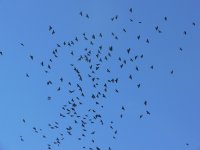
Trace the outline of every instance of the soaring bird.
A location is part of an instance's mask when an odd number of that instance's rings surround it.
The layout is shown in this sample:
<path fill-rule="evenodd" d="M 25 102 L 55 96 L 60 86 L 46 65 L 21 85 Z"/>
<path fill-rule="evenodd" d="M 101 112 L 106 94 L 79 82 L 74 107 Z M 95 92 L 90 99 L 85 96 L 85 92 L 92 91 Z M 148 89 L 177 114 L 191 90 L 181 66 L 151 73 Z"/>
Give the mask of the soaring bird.
<path fill-rule="evenodd" d="M 24 47 L 24 44 L 22 43 L 19 44 Z"/>
<path fill-rule="evenodd" d="M 87 14 L 86 13 L 86 18 L 90 19 L 89 18 L 89 15 Z"/>
<path fill-rule="evenodd" d="M 132 48 L 128 48 L 127 51 L 128 55 L 130 53 L 131 49 Z"/>
<path fill-rule="evenodd" d="M 123 31 L 126 32 L 126 29 L 123 28 Z"/>
<path fill-rule="evenodd" d="M 53 30 L 52 29 L 52 26 L 50 24 L 49 26 L 49 31 Z"/>
<path fill-rule="evenodd" d="M 132 75 L 130 73 L 129 78 L 130 79 L 132 80 Z"/>
<path fill-rule="evenodd" d="M 150 115 L 150 112 L 148 111 L 145 112 L 149 115 Z"/>
<path fill-rule="evenodd" d="M 24 141 L 24 140 L 22 136 L 20 136 L 20 139 L 23 143 Z"/>
<path fill-rule="evenodd" d="M 27 73 L 26 72 L 26 77 L 29 78 L 29 74 Z"/>
<path fill-rule="evenodd" d="M 40 66 L 44 66 L 44 62 L 39 63 L 42 65 Z"/>
<path fill-rule="evenodd" d="M 132 10 L 133 11 L 131 7 L 129 10 L 132 14 Z"/>
<path fill-rule="evenodd" d="M 147 37 L 146 43 L 149 43 L 149 39 Z"/>
<path fill-rule="evenodd" d="M 137 86 L 139 89 L 141 85 L 139 84 Z"/>
<path fill-rule="evenodd" d="M 158 32 L 159 27 L 157 26 L 156 25 L 155 30 L 157 30 Z"/>
<path fill-rule="evenodd" d="M 28 56 L 32 59 L 30 60 L 33 60 L 33 56 L 32 55 Z"/>

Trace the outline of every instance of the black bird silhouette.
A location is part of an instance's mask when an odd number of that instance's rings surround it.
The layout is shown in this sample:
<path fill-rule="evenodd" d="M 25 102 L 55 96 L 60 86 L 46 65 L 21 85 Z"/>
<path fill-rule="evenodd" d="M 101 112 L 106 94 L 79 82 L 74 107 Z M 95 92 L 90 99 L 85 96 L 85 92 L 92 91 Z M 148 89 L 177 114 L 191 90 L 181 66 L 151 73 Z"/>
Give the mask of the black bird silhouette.
<path fill-rule="evenodd" d="M 26 77 L 30 78 L 29 77 L 29 74 L 27 73 L 26 72 Z"/>
<path fill-rule="evenodd" d="M 137 86 L 139 89 L 141 85 L 139 84 Z"/>
<path fill-rule="evenodd" d="M 24 44 L 22 43 L 19 44 L 24 47 Z"/>
<path fill-rule="evenodd" d="M 132 75 L 130 73 L 129 78 L 130 79 L 132 80 Z"/>
<path fill-rule="evenodd" d="M 60 91 L 62 89 L 59 87 L 58 86 L 57 91 Z"/>
<path fill-rule="evenodd" d="M 49 26 L 49 31 L 53 30 L 52 29 L 52 26 L 50 24 Z"/>
<path fill-rule="evenodd" d="M 86 13 L 86 18 L 90 19 L 89 18 L 89 15 L 87 14 Z"/>
<path fill-rule="evenodd" d="M 22 136 L 20 136 L 20 139 L 23 143 L 24 141 L 24 140 Z"/>
<path fill-rule="evenodd" d="M 99 35 L 102 39 L 103 36 L 101 32 Z"/>
<path fill-rule="evenodd" d="M 42 65 L 40 66 L 44 66 L 44 62 L 39 63 Z"/>
<path fill-rule="evenodd" d="M 156 25 L 155 30 L 158 30 L 160 28 L 157 26 Z"/>
<path fill-rule="evenodd" d="M 130 53 L 131 49 L 132 48 L 128 48 L 127 51 L 128 55 Z"/>
<path fill-rule="evenodd" d="M 31 55 L 30 56 L 30 57 L 33 61 L 33 56 Z"/>
<path fill-rule="evenodd" d="M 52 83 L 53 82 L 49 80 L 47 83 L 47 85 L 51 85 Z"/>
<path fill-rule="evenodd" d="M 174 72 L 172 69 L 170 73 L 173 74 Z"/>
<path fill-rule="evenodd" d="M 145 112 L 149 115 L 150 115 L 150 112 L 148 111 Z"/>

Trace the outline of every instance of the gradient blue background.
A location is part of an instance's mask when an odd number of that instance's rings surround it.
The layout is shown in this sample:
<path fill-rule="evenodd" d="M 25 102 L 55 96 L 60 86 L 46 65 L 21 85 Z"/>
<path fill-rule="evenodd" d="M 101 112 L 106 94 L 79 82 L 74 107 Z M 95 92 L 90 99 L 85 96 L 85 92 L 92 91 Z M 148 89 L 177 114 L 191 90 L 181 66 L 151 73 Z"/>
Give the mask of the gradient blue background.
<path fill-rule="evenodd" d="M 87 68 L 84 64 L 76 63 L 76 59 L 70 57 L 70 48 L 63 48 L 59 54 L 59 59 L 55 60 L 52 66 L 53 70 L 50 74 L 46 75 L 40 65 L 41 60 L 46 62 L 52 57 L 51 53 L 57 43 L 73 40 L 76 36 L 81 37 L 84 31 L 88 36 L 102 32 L 105 38 L 99 40 L 97 45 L 102 44 L 106 49 L 110 44 L 114 46 L 113 58 L 108 65 L 111 69 L 113 74 L 108 77 L 118 77 L 120 81 L 117 87 L 121 92 L 117 95 L 111 91 L 108 95 L 108 100 L 104 102 L 105 107 L 101 112 L 107 122 L 114 119 L 118 134 L 117 139 L 113 141 L 111 131 L 106 127 L 95 126 L 97 133 L 95 138 L 97 145 L 103 149 L 108 149 L 109 144 L 115 150 L 200 150 L 200 58 L 200 9 L 199 11 L 200 1 L 196 0 L 168 0 L 164 1 L 154 0 L 52 0 L 11 0 L 0 0 L 0 50 L 4 55 L 0 57 L 0 150 L 42 150 L 47 149 L 47 144 L 62 131 L 54 132 L 48 129 L 47 124 L 57 120 L 63 128 L 73 122 L 70 118 L 63 119 L 58 116 L 62 106 L 69 95 L 64 92 L 56 92 L 59 82 L 59 77 L 63 77 L 65 81 L 78 82 L 73 71 L 69 64 L 74 63 L 82 69 L 83 76 L 87 76 Z M 80 129 L 76 127 L 72 137 L 65 134 L 65 141 L 58 147 L 52 148 L 62 150 L 79 150 L 84 145 L 88 146 L 92 145 L 90 141 L 86 139 L 80 142 L 77 139 Z M 129 64 L 121 71 L 117 59 L 119 55 L 125 59 L 129 58 L 125 50 L 130 47 L 133 49 L 133 54 L 144 54 L 144 58 L 133 65 Z M 142 103 L 147 99 L 148 103 L 147 109 L 151 112 L 150 116 L 139 119 L 139 115 L 147 110 Z M 32 129 L 33 126 L 43 129 L 43 133 L 49 138 L 42 139 L 40 134 L 35 134 Z M 83 39 L 74 49 L 76 54 L 87 45 Z M 119 118 L 121 105 L 127 107 L 123 120 Z M 56 32 L 55 36 L 51 36 L 48 30 L 48 25 L 52 25 Z M 47 87 L 45 82 L 50 79 L 55 82 L 52 87 Z M 90 20 L 80 16 L 79 11 L 89 14 Z M 117 21 L 111 22 L 110 18 L 116 14 L 120 15 Z M 111 37 L 111 32 L 115 32 L 120 40 L 116 41 Z M 164 33 L 158 34 L 154 28 L 157 24 Z M 85 84 L 84 89 L 85 93 L 93 89 Z M 130 81 L 128 77 L 129 73 L 133 74 L 134 80 Z M 135 73 L 135 65 L 140 66 L 140 71 Z M 53 97 L 52 102 L 47 100 L 48 95 Z M 20 141 L 19 135 L 24 137 L 25 142 Z M 135 37 L 139 34 L 142 36 L 140 41 Z M 150 38 L 150 44 L 145 43 L 146 38 Z M 30 60 L 29 55 L 34 55 L 34 61 Z M 134 8 L 132 14 L 128 11 L 130 7 Z M 139 82 L 142 86 L 139 90 L 136 86 Z M 123 33 L 122 28 L 127 28 L 127 33 Z M 168 16 L 168 22 L 164 21 L 164 16 Z M 187 30 L 187 36 L 183 35 L 183 30 Z M 150 65 L 154 65 L 154 70 L 149 69 Z M 26 72 L 30 75 L 29 79 L 25 77 Z M 26 118 L 26 123 L 22 123 L 22 118 Z M 129 18 L 133 18 L 133 23 L 129 22 Z M 196 22 L 196 27 L 192 26 L 192 22 Z M 184 48 L 182 52 L 178 51 L 180 47 Z M 103 72 L 100 78 L 106 78 Z M 24 43 L 24 47 L 20 46 L 20 42 Z M 173 68 L 174 74 L 169 74 Z M 140 20 L 143 24 L 137 24 Z M 187 147 L 185 143 L 191 144 Z"/>

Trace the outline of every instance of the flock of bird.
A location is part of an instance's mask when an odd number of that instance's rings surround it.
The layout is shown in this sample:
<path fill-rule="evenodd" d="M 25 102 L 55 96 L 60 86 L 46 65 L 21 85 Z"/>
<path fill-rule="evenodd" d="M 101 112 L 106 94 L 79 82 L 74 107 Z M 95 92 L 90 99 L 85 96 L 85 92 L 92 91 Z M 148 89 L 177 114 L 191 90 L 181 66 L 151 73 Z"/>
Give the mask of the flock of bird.
<path fill-rule="evenodd" d="M 104 120 L 104 115 L 106 114 L 101 113 L 106 105 L 107 100 L 111 98 L 109 93 L 120 94 L 120 89 L 118 83 L 124 80 L 134 80 L 133 74 L 141 70 L 137 62 L 143 60 L 145 54 L 139 54 L 133 53 L 133 48 L 129 47 L 123 51 L 127 54 L 127 58 L 122 58 L 119 54 L 119 57 L 112 53 L 119 50 L 115 46 L 111 45 L 107 47 L 103 44 L 95 44 L 101 42 L 101 39 L 105 38 L 103 33 L 88 35 L 84 33 L 80 36 L 76 36 L 74 39 L 57 43 L 52 51 L 49 61 L 45 61 L 41 60 L 38 64 L 47 76 L 53 71 L 53 63 L 60 58 L 61 49 L 67 49 L 69 55 L 74 61 L 69 64 L 71 68 L 72 73 L 74 73 L 73 82 L 68 80 L 65 76 L 58 76 L 59 86 L 56 81 L 50 79 L 45 82 L 47 88 L 53 88 L 57 92 L 67 91 L 67 100 L 60 109 L 60 113 L 58 115 L 59 119 L 48 123 L 46 127 L 54 132 L 59 134 L 54 140 L 48 143 L 46 149 L 52 150 L 56 147 L 59 147 L 65 140 L 65 136 L 74 136 L 73 131 L 77 129 L 81 129 L 79 136 L 75 137 L 79 141 L 84 140 L 91 141 L 91 145 L 83 145 L 81 149 L 96 150 L 102 150 L 101 145 L 98 145 L 95 140 L 95 134 L 99 131 L 94 129 L 95 125 L 99 125 L 103 127 L 108 127 L 112 133 L 111 137 L 114 141 L 118 135 L 118 130 L 115 126 L 115 121 L 111 120 Z M 136 69 L 129 73 L 125 79 L 118 77 L 108 65 L 109 64 L 115 63 L 114 57 L 117 58 L 117 62 L 118 70 L 121 71 L 130 63 Z M 149 101 L 143 99 L 143 104 L 146 110 L 144 113 L 138 114 L 138 119 L 142 119 L 151 115 L 148 105 Z M 48 139 L 48 136 L 43 131 L 43 129 L 33 126 L 32 129 L 35 134 L 41 134 L 41 138 Z M 118 117 L 122 120 L 127 110 L 126 106 L 120 105 Z M 141 34 L 135 37 L 138 41 L 143 40 L 144 44 L 151 44 L 151 37 L 143 38 Z M 56 29 L 52 26 L 50 24 L 48 28 L 49 36 L 56 36 Z M 120 41 L 120 37 L 118 33 L 111 32 L 110 38 Z M 74 51 L 74 45 L 82 45 L 89 45 L 80 50 Z M 80 11 L 79 15 L 88 19 L 91 19 L 88 13 Z M 157 25 L 155 25 L 155 32 L 162 34 L 164 31 Z M 57 99 L 48 93 L 47 100 L 51 102 Z M 113 21 L 119 20 L 119 15 L 112 16 L 110 21 L 115 22 Z M 62 125 L 68 120 L 72 120 L 74 124 L 70 124 L 64 127 Z M 78 67 L 78 63 L 89 68 L 84 70 Z M 21 142 L 27 141 L 23 135 L 19 135 Z M 154 71 L 154 64 L 149 64 L 149 70 Z M 35 61 L 36 56 L 30 55 L 30 61 Z M 135 86 L 139 89 L 143 84 L 138 82 Z M 122 32 L 125 33 L 129 32 L 127 28 L 122 28 Z M 168 17 L 164 16 L 162 21 L 166 22 L 168 21 Z M 131 8 L 126 11 L 132 14 L 134 10 Z M 174 72 L 173 68 L 168 71 L 172 76 Z M 31 73 L 26 73 L 27 78 L 31 79 Z M 27 124 L 26 118 L 22 118 L 22 123 Z M 85 108 L 89 108 L 82 113 L 78 111 Z M 190 26 L 196 26 L 196 22 L 192 22 Z M 183 36 L 187 36 L 187 31 L 183 31 Z M 25 47 L 25 43 L 18 43 L 23 47 Z M 108 145 L 107 149 L 112 150 L 112 147 Z M 3 51 L 0 51 L 0 56 L 4 55 Z M 129 19 L 128 22 L 133 22 L 133 19 Z M 89 84 L 92 90 L 88 90 Z M 182 47 L 178 50 L 183 51 Z M 187 147 L 190 143 L 186 143 Z M 142 24 L 142 21 L 137 23 Z M 87 70 L 87 75 L 85 75 L 86 70 Z M 111 78 L 110 76 L 116 76 Z"/>

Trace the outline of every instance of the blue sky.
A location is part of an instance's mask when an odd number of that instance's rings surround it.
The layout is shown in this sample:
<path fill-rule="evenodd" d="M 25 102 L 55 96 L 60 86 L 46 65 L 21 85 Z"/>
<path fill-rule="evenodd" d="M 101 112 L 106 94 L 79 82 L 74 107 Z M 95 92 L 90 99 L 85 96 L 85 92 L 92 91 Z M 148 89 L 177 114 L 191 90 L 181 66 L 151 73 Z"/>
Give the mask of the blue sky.
<path fill-rule="evenodd" d="M 200 38 L 200 15 L 199 8 L 200 2 L 196 0 L 170 0 L 166 1 L 150 0 L 98 0 L 94 1 L 88 0 L 50 0 L 46 1 L 36 0 L 20 0 L 16 1 L 6 0 L 0 0 L 0 50 L 3 54 L 0 58 L 0 150 L 44 150 L 48 148 L 47 144 L 52 144 L 52 149 L 59 150 L 69 149 L 78 150 L 85 146 L 94 148 L 98 146 L 103 150 L 107 150 L 109 146 L 114 150 L 170 150 L 200 150 L 200 122 L 199 118 L 200 94 L 199 90 L 200 80 L 199 58 Z M 82 115 L 88 114 L 92 116 L 88 109 L 95 109 L 102 117 L 104 121 L 103 127 L 99 122 L 93 124 L 88 123 L 86 137 L 79 142 L 78 138 L 83 132 L 78 119 L 79 125 L 74 124 L 74 118 L 68 116 L 64 118 L 59 116 L 62 111 L 62 106 L 78 95 L 83 105 L 77 108 L 77 112 Z M 80 55 L 86 54 L 84 50 L 86 47 L 95 54 L 101 44 L 103 48 L 102 55 L 106 55 L 110 46 L 113 47 L 112 57 L 102 63 L 99 71 L 95 75 L 100 78 L 99 88 L 94 89 L 88 76 L 91 72 L 88 63 L 81 61 L 77 61 Z M 119 82 L 115 84 L 110 84 L 105 98 L 97 99 L 104 106 L 103 110 L 91 100 L 91 94 L 101 90 L 104 83 L 111 78 L 118 78 Z M 85 97 L 81 97 L 77 89 L 75 94 L 69 94 L 68 90 L 76 89 L 77 83 L 82 86 Z M 64 139 L 59 147 L 51 143 L 58 137 L 60 138 L 60 133 L 64 134 Z M 80 71 L 83 78 L 80 82 L 77 75 L 69 64 L 74 64 Z M 59 124 L 59 129 L 52 130 L 48 127 L 49 123 L 53 124 L 56 120 Z M 56 48 L 58 43 L 62 46 L 58 50 L 58 59 L 52 55 L 52 51 Z M 73 126 L 73 136 L 68 136 L 65 127 Z M 120 66 L 119 57 L 128 62 L 121 70 Z M 74 46 L 63 46 L 64 41 L 74 41 Z M 96 37 L 93 47 L 90 43 L 93 33 Z M 53 36 L 49 31 L 50 24 L 56 32 Z M 79 15 L 80 11 L 89 15 L 89 19 Z M 52 68 L 47 75 L 45 71 L 49 63 Z M 114 122 L 114 130 L 109 129 L 110 121 Z M 98 61 L 95 56 L 91 56 L 95 66 Z M 43 130 L 38 133 L 34 133 L 33 127 Z M 118 131 L 115 141 L 112 137 L 116 129 Z M 156 25 L 163 32 L 159 34 L 155 29 Z M 118 20 L 111 21 L 112 17 L 118 15 Z M 50 80 L 54 83 L 50 87 L 46 83 Z M 130 58 L 134 59 L 135 55 L 139 57 L 131 63 Z M 118 36 L 118 40 L 114 39 L 112 32 Z M 84 40 L 82 33 L 85 33 L 88 41 Z M 125 51 L 131 47 L 130 55 Z M 130 74 L 134 76 L 132 80 L 128 79 Z M 103 38 L 98 37 L 99 33 L 103 33 Z M 43 61 L 45 65 L 44 68 L 39 64 Z M 126 109 L 124 113 L 121 109 L 123 105 Z M 52 97 L 51 101 L 46 100 L 48 96 Z M 112 73 L 105 72 L 108 67 Z M 68 86 L 68 82 L 72 82 L 72 87 Z M 95 136 L 89 134 L 95 130 Z M 20 136 L 24 138 L 24 142 L 20 141 Z M 71 51 L 75 52 L 74 56 L 70 55 Z M 139 34 L 141 36 L 140 40 L 136 39 Z M 144 100 L 148 102 L 147 106 L 144 105 Z M 75 37 L 78 37 L 79 41 L 75 42 Z M 138 84 L 142 84 L 140 88 L 136 88 Z M 61 91 L 57 91 L 57 87 L 61 87 Z M 119 93 L 115 93 L 115 89 L 119 89 Z M 91 143 L 91 139 L 95 139 L 95 143 Z M 146 114 L 147 109 L 152 115 Z M 147 37 L 151 43 L 146 43 Z M 35 59 L 29 59 L 31 54 Z M 60 82 L 61 76 L 65 81 Z M 167 22 L 163 19 L 167 15 Z M 123 119 L 119 117 L 123 112 Z M 27 72 L 30 78 L 25 77 Z M 128 12 L 131 7 L 133 12 Z M 185 30 L 188 35 L 183 35 Z M 149 69 L 152 64 L 154 69 Z M 41 136 L 46 135 L 46 140 Z M 26 122 L 21 121 L 24 117 Z M 195 26 L 191 24 L 195 21 Z M 124 27 L 127 32 L 123 32 Z M 134 70 L 138 67 L 139 71 Z M 174 73 L 170 74 L 172 69 Z M 139 118 L 142 113 L 143 117 Z"/>

